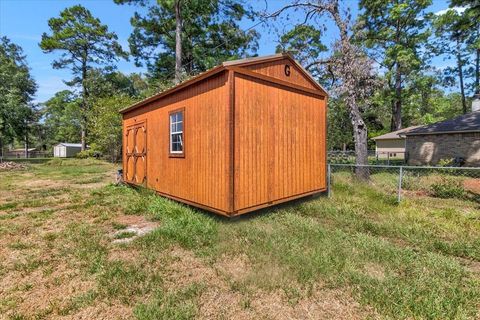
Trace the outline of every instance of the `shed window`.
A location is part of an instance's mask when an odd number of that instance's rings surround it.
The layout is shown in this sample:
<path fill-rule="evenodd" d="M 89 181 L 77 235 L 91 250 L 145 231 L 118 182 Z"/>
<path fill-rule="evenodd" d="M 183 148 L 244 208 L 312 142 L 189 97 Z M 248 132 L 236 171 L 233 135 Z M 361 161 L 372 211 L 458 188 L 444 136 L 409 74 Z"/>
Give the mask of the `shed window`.
<path fill-rule="evenodd" d="M 170 153 L 175 154 L 183 154 L 184 149 L 183 138 L 183 111 L 178 111 L 180 112 L 175 112 L 170 114 Z"/>

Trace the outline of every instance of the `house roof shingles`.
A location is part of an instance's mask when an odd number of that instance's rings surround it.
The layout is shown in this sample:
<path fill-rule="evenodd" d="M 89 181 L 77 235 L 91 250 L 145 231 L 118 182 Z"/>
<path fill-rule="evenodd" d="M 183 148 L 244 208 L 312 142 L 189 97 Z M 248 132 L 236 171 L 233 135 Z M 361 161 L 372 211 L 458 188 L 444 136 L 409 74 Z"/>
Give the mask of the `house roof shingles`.
<path fill-rule="evenodd" d="M 404 136 L 405 132 L 413 129 L 416 128 L 421 127 L 419 126 L 412 126 L 410 127 L 405 128 L 395 131 L 391 132 L 375 137 L 372 138 L 372 140 L 385 140 L 398 139 L 402 139 L 406 138 Z"/>
<path fill-rule="evenodd" d="M 458 116 L 452 119 L 447 120 L 419 127 L 408 131 L 404 135 L 420 135 L 431 134 L 446 133 L 469 132 L 480 132 L 480 111 L 473 112 Z"/>

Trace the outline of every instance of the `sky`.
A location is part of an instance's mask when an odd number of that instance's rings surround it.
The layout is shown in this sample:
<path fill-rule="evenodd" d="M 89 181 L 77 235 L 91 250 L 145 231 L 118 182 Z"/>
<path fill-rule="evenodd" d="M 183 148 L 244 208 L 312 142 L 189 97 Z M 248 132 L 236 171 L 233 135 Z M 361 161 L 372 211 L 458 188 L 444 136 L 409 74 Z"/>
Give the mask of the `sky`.
<path fill-rule="evenodd" d="M 130 23 L 130 18 L 138 8 L 127 5 L 117 5 L 111 0 L 0 0 L 0 36 L 6 36 L 13 42 L 22 47 L 32 74 L 38 85 L 38 90 L 34 102 L 44 102 L 53 96 L 56 92 L 68 88 L 63 81 L 71 79 L 70 71 L 53 69 L 50 63 L 60 55 L 55 53 L 44 54 L 38 45 L 43 32 L 49 33 L 48 18 L 57 17 L 62 10 L 73 5 L 81 4 L 91 11 L 93 15 L 99 18 L 103 24 L 108 25 L 110 31 L 114 31 L 118 36 L 121 45 L 128 51 L 128 38 L 132 30 Z M 263 24 L 254 27 L 260 34 L 258 55 L 266 55 L 274 53 L 278 38 L 278 32 L 287 31 L 302 17 L 300 13 L 290 12 L 288 19 L 285 14 L 277 23 Z M 251 4 L 255 9 L 270 12 L 274 12 L 290 1 L 287 0 L 251 0 Z M 129 61 L 119 61 L 117 65 L 119 71 L 126 73 L 139 72 L 145 72 L 144 68 L 135 67 L 132 59 Z M 433 0 L 433 5 L 427 9 L 431 12 L 437 12 L 449 8 L 446 0 Z M 335 39 L 336 35 L 335 28 L 327 23 L 328 30 L 324 40 L 327 45 Z M 356 0 L 344 0 L 344 4 L 350 8 L 354 17 L 358 13 Z M 435 58 L 432 62 L 433 66 L 442 67 L 452 62 L 445 61 L 441 58 Z M 245 30 L 256 24 L 256 21 L 245 20 L 240 23 L 240 27 Z"/>

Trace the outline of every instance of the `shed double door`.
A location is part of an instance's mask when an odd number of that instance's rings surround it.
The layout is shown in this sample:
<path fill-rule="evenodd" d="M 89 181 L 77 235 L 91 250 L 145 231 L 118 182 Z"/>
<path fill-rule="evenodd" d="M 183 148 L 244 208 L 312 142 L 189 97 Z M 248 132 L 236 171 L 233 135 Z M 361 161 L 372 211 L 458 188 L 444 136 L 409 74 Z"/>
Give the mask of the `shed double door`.
<path fill-rule="evenodd" d="M 147 175 L 146 177 L 147 154 L 147 147 L 146 143 L 147 137 L 147 131 L 146 122 L 142 122 L 126 128 L 126 160 L 124 177 L 127 182 L 142 185 L 146 185 Z"/>

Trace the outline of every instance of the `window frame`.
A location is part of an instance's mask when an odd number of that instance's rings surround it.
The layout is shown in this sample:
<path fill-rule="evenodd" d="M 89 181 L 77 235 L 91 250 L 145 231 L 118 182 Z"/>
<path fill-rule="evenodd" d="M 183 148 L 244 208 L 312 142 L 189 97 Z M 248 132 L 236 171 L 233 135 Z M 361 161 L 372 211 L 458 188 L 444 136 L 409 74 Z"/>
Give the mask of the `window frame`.
<path fill-rule="evenodd" d="M 170 111 L 168 114 L 168 132 L 169 136 L 168 151 L 169 157 L 174 158 L 184 158 L 185 156 L 185 108 L 178 108 L 180 109 L 175 109 Z M 182 115 L 182 131 L 180 131 L 172 132 L 172 127 L 171 116 L 177 113 L 181 113 Z M 179 134 L 177 133 L 181 133 L 182 141 L 182 151 L 173 151 L 172 149 L 173 143 L 173 139 L 172 141 L 173 134 Z"/>

